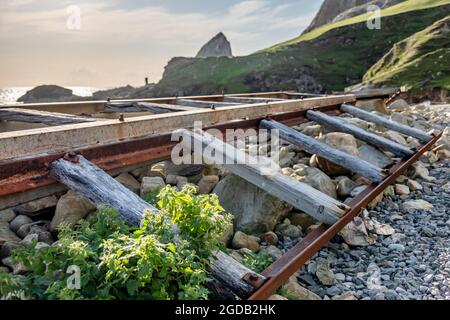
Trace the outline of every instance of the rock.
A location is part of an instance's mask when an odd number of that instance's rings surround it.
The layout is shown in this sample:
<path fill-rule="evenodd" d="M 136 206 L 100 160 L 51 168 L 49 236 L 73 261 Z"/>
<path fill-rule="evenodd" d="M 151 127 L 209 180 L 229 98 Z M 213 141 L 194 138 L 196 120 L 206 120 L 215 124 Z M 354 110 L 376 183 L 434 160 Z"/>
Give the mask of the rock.
<path fill-rule="evenodd" d="M 407 185 L 411 191 L 423 190 L 423 188 L 421 184 L 414 180 L 409 179 L 407 182 Z"/>
<path fill-rule="evenodd" d="M 33 220 L 27 216 L 23 215 L 19 215 L 10 223 L 10 227 L 12 231 L 16 232 L 24 225 L 29 224 L 33 222 Z"/>
<path fill-rule="evenodd" d="M 266 233 L 265 233 L 260 236 L 261 241 L 262 241 L 270 245 L 275 246 L 278 242 L 278 237 L 274 232 L 270 231 Z"/>
<path fill-rule="evenodd" d="M 4 243 L 11 242 L 19 242 L 20 240 L 20 238 L 10 229 L 10 225 L 6 222 L 0 222 L 0 245 L 1 247 Z"/>
<path fill-rule="evenodd" d="M 335 275 L 331 269 L 330 268 L 330 264 L 327 260 L 323 259 L 319 259 L 318 262 L 316 271 L 316 275 L 320 282 L 325 285 L 328 286 L 334 285 L 336 283 L 336 279 Z"/>
<path fill-rule="evenodd" d="M 269 301 L 279 301 L 290 300 L 280 295 L 276 294 L 274 295 L 273 295 L 266 299 Z"/>
<path fill-rule="evenodd" d="M 343 237 L 344 241 L 349 245 L 354 246 L 367 246 L 373 244 L 376 240 L 368 234 L 364 221 L 360 217 L 356 217 L 355 219 L 342 229 L 339 235 Z"/>
<path fill-rule="evenodd" d="M 200 194 L 208 194 L 212 191 L 219 181 L 219 177 L 215 175 L 211 175 L 209 176 L 205 176 L 199 181 L 198 185 Z"/>
<path fill-rule="evenodd" d="M 235 249 L 239 249 L 246 248 L 251 250 L 251 251 L 256 253 L 260 250 L 259 239 L 259 238 L 252 236 L 246 234 L 240 231 L 236 232 L 232 240 L 232 247 Z"/>
<path fill-rule="evenodd" d="M 337 198 L 336 187 L 332 179 L 319 169 L 300 164 L 294 165 L 295 172 L 295 176 L 292 176 L 297 180 L 301 182 L 305 183 L 335 199 Z"/>
<path fill-rule="evenodd" d="M 37 241 L 43 243 L 45 243 L 49 245 L 53 244 L 54 242 L 53 236 L 51 234 L 45 226 L 35 225 L 33 225 L 29 227 L 28 235 L 36 235 L 37 237 Z"/>
<path fill-rule="evenodd" d="M 326 134 L 319 140 L 334 148 L 354 156 L 359 156 L 359 153 L 356 139 L 350 134 L 335 132 Z M 337 176 L 349 174 L 348 170 L 319 157 L 316 157 L 316 163 L 319 169 L 331 176 Z"/>
<path fill-rule="evenodd" d="M 350 195 L 353 190 L 357 187 L 357 185 L 354 181 L 349 178 L 345 176 L 341 176 L 336 178 L 337 184 L 336 190 L 338 195 L 342 197 L 346 197 Z"/>
<path fill-rule="evenodd" d="M 175 175 L 170 174 L 168 175 L 167 175 L 166 179 L 166 183 L 173 186 L 176 186 L 177 182 L 176 181 L 177 176 Z"/>
<path fill-rule="evenodd" d="M 358 300 L 354 295 L 354 294 L 350 292 L 346 292 L 346 293 L 332 297 L 332 300 L 350 300 L 348 301 L 354 300 Z"/>
<path fill-rule="evenodd" d="M 414 179 L 419 178 L 421 178 L 427 181 L 434 181 L 435 179 L 429 175 L 429 171 L 422 162 L 419 161 L 412 165 L 412 167 L 408 170 L 408 174 Z"/>
<path fill-rule="evenodd" d="M 128 173 L 123 173 L 114 179 L 131 191 L 137 194 L 139 194 L 141 186 L 141 185 L 133 176 Z"/>
<path fill-rule="evenodd" d="M 71 227 L 75 225 L 78 221 L 86 217 L 86 216 L 97 208 L 88 200 L 81 195 L 73 191 L 69 191 L 59 199 L 58 203 L 56 207 L 55 214 L 51 222 L 50 226 L 50 230 L 53 232 L 57 231 L 58 227 L 63 224 L 67 225 Z"/>
<path fill-rule="evenodd" d="M 264 233 L 273 230 L 275 226 L 281 218 L 285 216 L 292 210 L 291 206 L 268 194 L 259 188 L 236 176 L 230 174 L 218 183 L 213 192 L 218 195 L 220 203 L 224 209 L 234 215 L 234 224 L 236 230 L 244 230 L 251 233 Z"/>
<path fill-rule="evenodd" d="M 25 204 L 19 206 L 14 209 L 17 213 L 29 216 L 33 216 L 40 212 L 42 210 L 55 207 L 59 199 L 55 196 L 50 196 L 44 198 L 29 202 Z"/>
<path fill-rule="evenodd" d="M 446 149 L 441 149 L 436 152 L 436 156 L 438 157 L 439 161 L 443 161 L 449 159 L 450 159 L 450 151 Z"/>
<path fill-rule="evenodd" d="M 28 235 L 24 237 L 24 239 L 19 243 L 22 245 L 27 246 L 34 242 L 37 243 L 38 241 L 38 235 L 36 234 L 28 234 Z"/>
<path fill-rule="evenodd" d="M 94 92 L 92 96 L 93 100 L 98 100 L 117 99 L 123 99 L 130 98 L 131 95 L 135 92 L 136 92 L 136 88 L 133 87 L 129 85 L 127 85 L 122 87 L 105 90 L 102 90 Z"/>
<path fill-rule="evenodd" d="M 408 103 L 404 100 L 403 99 L 399 99 L 391 103 L 388 107 L 390 110 L 397 111 L 405 111 L 409 109 L 410 107 Z"/>
<path fill-rule="evenodd" d="M 181 176 L 177 176 L 175 182 L 176 180 L 176 187 L 180 190 L 182 190 L 184 186 L 188 184 L 189 182 L 187 177 Z"/>
<path fill-rule="evenodd" d="M 144 177 L 140 188 L 140 194 L 143 198 L 152 193 L 159 193 L 161 189 L 165 188 L 165 183 L 163 179 L 160 177 Z"/>
<path fill-rule="evenodd" d="M 374 232 L 379 235 L 387 236 L 391 236 L 395 233 L 395 229 L 390 226 L 386 224 L 384 224 L 372 219 L 366 219 L 364 222 L 366 227 L 368 231 Z"/>
<path fill-rule="evenodd" d="M 404 137 L 399 133 L 395 131 L 389 130 L 384 133 L 384 137 L 397 143 L 403 145 L 407 145 L 407 143 Z"/>
<path fill-rule="evenodd" d="M 401 252 L 405 251 L 405 246 L 403 246 L 402 244 L 394 243 L 393 243 L 388 246 L 389 251 L 390 250 L 393 251 L 397 251 Z"/>
<path fill-rule="evenodd" d="M 26 268 L 26 267 L 19 263 L 14 261 L 15 260 L 11 257 L 7 257 L 7 258 L 2 259 L 2 263 L 6 266 L 10 268 L 13 272 L 13 274 L 17 275 L 21 275 L 25 274 L 30 271 Z"/>
<path fill-rule="evenodd" d="M 16 216 L 15 212 L 13 210 L 9 209 L 1 211 L 0 212 L 0 223 L 4 222 L 8 223 L 12 221 Z"/>
<path fill-rule="evenodd" d="M 409 212 L 411 211 L 418 210 L 422 210 L 429 211 L 433 209 L 433 205 L 430 203 L 424 200 L 411 200 L 404 202 L 402 205 L 403 209 Z"/>
<path fill-rule="evenodd" d="M 311 137 L 315 137 L 319 136 L 322 132 L 323 131 L 323 127 L 320 125 L 310 125 L 308 126 L 302 130 L 301 129 L 301 133 Z"/>
<path fill-rule="evenodd" d="M 294 213 L 296 212 L 289 214 L 289 216 L 288 217 L 292 225 L 296 226 L 301 228 L 301 230 L 305 230 L 309 228 L 309 227 L 317 222 L 316 220 L 307 214 L 303 213 Z"/>
<path fill-rule="evenodd" d="M 367 187 L 367 185 L 361 185 L 363 186 L 359 186 L 352 190 L 351 195 L 350 193 L 351 197 L 355 197 L 360 193 L 364 191 Z"/>
<path fill-rule="evenodd" d="M 406 195 L 410 194 L 410 190 L 408 186 L 400 184 L 396 184 L 395 187 L 395 193 L 398 195 Z"/>
<path fill-rule="evenodd" d="M 168 168 L 171 167 L 172 164 L 168 161 L 164 161 L 153 165 L 151 166 L 149 171 L 147 172 L 147 176 L 150 177 L 158 177 L 158 176 L 164 179 L 165 179 L 168 174 Z"/>
<path fill-rule="evenodd" d="M 270 246 L 265 249 L 265 250 L 272 260 L 275 261 L 281 258 L 283 254 L 281 250 L 275 246 L 273 245 Z"/>
<path fill-rule="evenodd" d="M 24 95 L 17 99 L 17 102 L 30 103 L 41 103 L 63 101 L 74 101 L 80 99 L 80 97 L 73 95 L 73 91 L 56 85 L 42 85 L 34 88 L 28 91 Z"/>
<path fill-rule="evenodd" d="M 224 167 L 223 166 L 215 165 L 205 165 L 204 170 L 203 172 L 204 176 L 215 176 L 224 177 L 227 173 Z"/>
<path fill-rule="evenodd" d="M 385 114 L 389 114 L 389 112 L 386 107 L 385 101 L 382 99 L 374 99 L 370 100 L 363 100 L 357 101 L 356 106 L 366 111 L 376 111 Z"/>
<path fill-rule="evenodd" d="M 17 240 L 19 240 L 21 239 L 17 238 L 18 239 L 15 241 L 6 242 L 1 245 L 0 246 L 0 259 L 3 259 L 12 255 L 15 250 L 21 247 L 21 245 Z M 0 227 L 1 229 L 1 224 Z"/>
<path fill-rule="evenodd" d="M 450 182 L 446 183 L 446 184 L 442 186 L 442 188 L 445 192 L 450 193 Z"/>
<path fill-rule="evenodd" d="M 385 168 L 393 164 L 395 162 L 383 152 L 374 147 L 371 146 L 367 144 L 363 144 L 358 150 L 360 158 L 380 168 Z"/>
<path fill-rule="evenodd" d="M 296 226 L 289 224 L 282 223 L 277 226 L 275 230 L 282 235 L 293 239 L 299 238 L 301 235 L 302 234 L 300 229 Z"/>
<path fill-rule="evenodd" d="M 390 120 L 404 125 L 408 126 L 408 118 L 404 116 L 400 113 L 395 112 L 391 114 Z"/>
<path fill-rule="evenodd" d="M 312 292 L 306 289 L 296 282 L 292 281 L 290 281 L 282 287 L 280 291 L 282 295 L 286 297 L 290 300 L 321 300 L 319 296 Z"/>
<path fill-rule="evenodd" d="M 232 55 L 231 45 L 224 34 L 220 32 L 203 46 L 197 54 L 195 58 L 200 58 L 221 57 L 231 57 Z"/>

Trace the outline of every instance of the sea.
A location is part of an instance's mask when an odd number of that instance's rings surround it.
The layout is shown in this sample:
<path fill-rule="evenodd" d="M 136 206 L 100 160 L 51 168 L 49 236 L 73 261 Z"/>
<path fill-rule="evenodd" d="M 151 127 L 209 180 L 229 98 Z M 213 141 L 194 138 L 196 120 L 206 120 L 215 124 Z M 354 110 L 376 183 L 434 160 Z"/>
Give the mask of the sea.
<path fill-rule="evenodd" d="M 33 88 L 34 87 L 7 87 L 3 88 L 0 88 L 0 104 L 12 104 L 16 103 L 17 99 Z M 105 88 L 90 87 L 78 86 L 73 87 L 65 87 L 72 90 L 73 90 L 73 94 L 79 96 L 86 97 L 90 96 L 95 92 L 100 90 L 104 90 Z"/>

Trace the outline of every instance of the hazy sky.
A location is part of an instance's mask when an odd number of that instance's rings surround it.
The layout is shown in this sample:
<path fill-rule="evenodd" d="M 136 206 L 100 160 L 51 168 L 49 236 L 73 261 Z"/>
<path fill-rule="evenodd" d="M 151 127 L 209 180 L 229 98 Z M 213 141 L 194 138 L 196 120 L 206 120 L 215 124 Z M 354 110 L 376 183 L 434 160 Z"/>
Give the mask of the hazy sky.
<path fill-rule="evenodd" d="M 142 85 L 146 76 L 152 81 L 159 80 L 167 61 L 173 56 L 194 56 L 203 44 L 222 30 L 231 42 L 234 55 L 245 55 L 298 35 L 310 23 L 322 0 L 248 0 L 244 1 L 226 0 L 89 0 L 0 0 L 0 87 L 11 86 L 32 86 L 45 83 L 69 86 L 97 86 Z M 76 8 L 81 9 L 80 29 L 77 30 Z"/>

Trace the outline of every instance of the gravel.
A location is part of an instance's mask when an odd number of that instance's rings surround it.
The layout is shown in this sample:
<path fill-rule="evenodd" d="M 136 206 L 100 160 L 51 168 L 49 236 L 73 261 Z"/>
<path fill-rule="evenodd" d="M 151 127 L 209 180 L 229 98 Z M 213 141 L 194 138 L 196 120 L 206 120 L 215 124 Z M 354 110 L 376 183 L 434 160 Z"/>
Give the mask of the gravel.
<path fill-rule="evenodd" d="M 348 248 L 339 238 L 318 253 L 318 257 L 327 257 L 331 262 L 331 269 L 336 275 L 337 283 L 332 286 L 323 286 L 317 279 L 314 274 L 316 263 L 314 259 L 308 265 L 301 269 L 299 283 L 325 299 L 329 299 L 337 295 L 350 292 L 358 299 L 365 300 L 423 300 L 450 299 L 450 211 L 450 196 L 443 188 L 450 179 L 450 163 L 434 163 L 429 167 L 430 175 L 437 180 L 429 182 L 419 179 L 416 180 L 424 186 L 424 190 L 412 192 L 408 195 L 396 196 L 387 196 L 377 207 L 370 211 L 370 217 L 395 229 L 396 233 L 391 236 L 378 236 L 376 243 L 370 246 L 361 248 Z M 418 210 L 408 212 L 402 209 L 401 203 L 405 201 L 422 199 L 434 204 L 432 211 Z"/>

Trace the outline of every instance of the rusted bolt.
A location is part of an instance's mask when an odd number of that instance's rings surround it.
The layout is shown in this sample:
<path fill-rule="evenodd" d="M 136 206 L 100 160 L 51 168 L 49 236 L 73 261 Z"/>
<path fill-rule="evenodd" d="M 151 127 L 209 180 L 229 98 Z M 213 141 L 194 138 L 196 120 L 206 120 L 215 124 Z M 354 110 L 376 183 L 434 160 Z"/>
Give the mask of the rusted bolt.
<path fill-rule="evenodd" d="M 253 273 L 246 273 L 241 279 L 250 285 L 255 288 L 259 288 L 263 283 L 263 281 L 257 274 Z"/>
<path fill-rule="evenodd" d="M 111 103 L 111 98 L 109 96 L 107 99 L 108 104 L 110 101 Z"/>
<path fill-rule="evenodd" d="M 125 120 L 124 115 L 121 113 L 119 116 L 119 121 L 124 122 Z"/>
<path fill-rule="evenodd" d="M 212 110 L 216 110 L 216 108 L 214 104 L 212 104 L 211 107 Z"/>
<path fill-rule="evenodd" d="M 68 152 L 70 153 L 66 153 L 63 158 L 64 160 L 74 163 L 79 163 L 79 159 L 78 155 L 73 152 Z"/>

